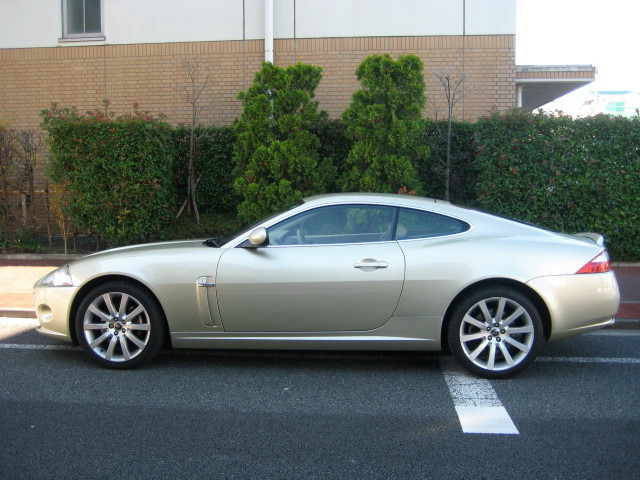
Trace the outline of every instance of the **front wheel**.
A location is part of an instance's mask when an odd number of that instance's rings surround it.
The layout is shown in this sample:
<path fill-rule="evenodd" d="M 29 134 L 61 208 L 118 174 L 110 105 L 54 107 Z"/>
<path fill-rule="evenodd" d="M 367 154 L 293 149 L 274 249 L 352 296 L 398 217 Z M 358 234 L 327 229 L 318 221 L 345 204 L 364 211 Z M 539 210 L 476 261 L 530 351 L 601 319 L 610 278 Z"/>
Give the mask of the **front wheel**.
<path fill-rule="evenodd" d="M 485 378 L 505 378 L 516 374 L 533 361 L 541 345 L 543 332 L 540 314 L 531 300 L 519 291 L 509 287 L 488 287 L 473 292 L 465 298 L 454 308 L 448 328 L 448 342 L 454 356 L 461 365 L 472 373 Z"/>
<path fill-rule="evenodd" d="M 150 359 L 162 345 L 165 335 L 165 326 L 162 311 L 154 297 L 137 285 L 125 282 L 109 282 L 94 289 L 87 294 L 81 303 L 76 316 L 76 333 L 81 347 L 99 364 L 106 367 L 122 369 L 136 366 Z"/>

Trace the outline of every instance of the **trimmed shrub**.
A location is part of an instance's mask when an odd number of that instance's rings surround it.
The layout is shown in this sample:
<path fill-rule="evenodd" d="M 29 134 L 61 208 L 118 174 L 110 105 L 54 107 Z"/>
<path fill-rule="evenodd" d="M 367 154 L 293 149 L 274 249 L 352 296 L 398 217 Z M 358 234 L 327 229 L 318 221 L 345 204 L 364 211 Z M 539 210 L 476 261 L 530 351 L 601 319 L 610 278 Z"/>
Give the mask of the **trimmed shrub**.
<path fill-rule="evenodd" d="M 29 253 L 42 251 L 42 247 L 37 242 L 36 232 L 33 228 L 21 226 L 16 231 L 11 246 L 11 250 L 20 253 Z"/>
<path fill-rule="evenodd" d="M 237 139 L 235 154 L 236 165 L 234 187 L 242 199 L 238 209 L 239 217 L 245 221 L 252 221 L 278 210 L 286 209 L 300 202 L 303 197 L 323 191 L 323 180 L 328 174 L 329 166 L 321 162 L 318 154 L 319 140 L 311 131 L 321 118 L 317 108 L 317 101 L 312 101 L 315 90 L 321 79 L 321 67 L 299 64 L 284 68 L 265 62 L 255 76 L 253 85 L 245 92 L 241 92 L 237 97 L 244 103 L 241 117 L 237 119 L 234 126 Z"/>
<path fill-rule="evenodd" d="M 10 248 L 10 244 L 9 240 L 6 236 L 4 230 L 4 229 L 0 224 L 0 253 L 4 253 L 5 252 Z"/>
<path fill-rule="evenodd" d="M 514 111 L 504 115 L 496 114 L 477 121 L 477 135 L 480 151 L 477 161 L 479 201 L 482 208 L 555 230 L 569 232 L 594 231 L 605 235 L 613 257 L 619 260 L 640 260 L 640 209 L 637 204 L 640 193 L 640 120 L 637 116 L 631 119 L 603 115 L 575 120 L 568 117 Z"/>
<path fill-rule="evenodd" d="M 171 206 L 174 201 L 171 193 L 172 164 L 170 127 L 164 120 L 155 118 L 134 108 L 134 113 L 117 117 L 108 110 L 107 102 L 104 111 L 92 111 L 82 115 L 74 108 L 60 108 L 55 105 L 42 112 L 42 127 L 48 134 L 47 142 L 50 148 L 50 155 L 46 173 L 50 181 L 65 186 L 69 194 L 68 198 L 67 213 L 73 224 L 103 237 L 111 244 L 123 244 L 138 240 L 142 237 L 158 233 L 171 214 Z"/>
<path fill-rule="evenodd" d="M 239 221 L 234 213 L 209 211 L 202 213 L 200 223 L 196 223 L 193 218 L 186 216 L 182 216 L 177 219 L 172 219 L 168 224 L 163 236 L 167 240 L 194 239 L 210 238 L 227 235 L 235 232 L 242 227 L 242 222 Z"/>
<path fill-rule="evenodd" d="M 475 124 L 470 122 L 452 121 L 451 155 L 450 198 L 451 202 L 470 206 L 475 204 L 477 196 L 476 188 L 477 172 L 474 167 L 478 149 L 475 136 L 476 130 Z M 425 191 L 428 196 L 436 198 L 445 198 L 445 180 L 441 162 L 446 161 L 448 120 L 441 121 L 425 120 L 424 125 L 424 144 L 429 146 L 431 153 L 428 161 L 419 163 L 417 167 L 420 178 L 425 186 Z"/>
<path fill-rule="evenodd" d="M 346 160 L 346 170 L 340 186 L 345 190 L 394 193 L 404 188 L 421 192 L 422 188 L 416 168 L 417 164 L 426 160 L 430 151 L 422 142 L 422 123 L 421 116 L 425 101 L 425 87 L 422 61 L 415 55 L 403 55 L 395 62 L 388 54 L 368 56 L 356 69 L 356 75 L 361 84 L 361 89 L 354 93 L 351 103 L 342 116 L 346 129 L 347 137 L 354 142 Z"/>
<path fill-rule="evenodd" d="M 208 211 L 227 212 L 236 210 L 238 201 L 232 185 L 234 168 L 233 151 L 235 143 L 235 135 L 232 127 L 198 126 L 196 130 L 197 142 L 195 164 L 195 177 L 199 181 L 196 191 L 197 202 L 200 210 L 204 212 Z M 186 192 L 187 164 L 189 152 L 189 127 L 182 125 L 177 127 L 172 132 L 174 153 L 174 183 L 177 193 L 177 198 L 180 203 L 184 200 L 183 192 Z"/>

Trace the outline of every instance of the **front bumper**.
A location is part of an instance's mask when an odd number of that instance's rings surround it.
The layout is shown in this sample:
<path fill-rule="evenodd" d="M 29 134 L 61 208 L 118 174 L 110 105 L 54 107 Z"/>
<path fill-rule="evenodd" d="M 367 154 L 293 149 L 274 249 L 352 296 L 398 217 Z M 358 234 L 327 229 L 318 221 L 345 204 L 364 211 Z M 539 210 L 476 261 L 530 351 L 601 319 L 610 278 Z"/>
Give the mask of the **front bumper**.
<path fill-rule="evenodd" d="M 36 329 L 41 334 L 55 338 L 72 342 L 73 338 L 70 329 L 70 310 L 73 299 L 79 287 L 49 287 L 35 286 L 35 309 L 39 325 Z"/>
<path fill-rule="evenodd" d="M 528 283 L 543 299 L 548 307 L 551 319 L 551 327 L 550 340 L 560 339 L 588 332 L 612 325 L 619 306 L 620 298 L 619 290 L 614 271 L 598 274 L 581 274 L 541 277 L 532 280 Z"/>

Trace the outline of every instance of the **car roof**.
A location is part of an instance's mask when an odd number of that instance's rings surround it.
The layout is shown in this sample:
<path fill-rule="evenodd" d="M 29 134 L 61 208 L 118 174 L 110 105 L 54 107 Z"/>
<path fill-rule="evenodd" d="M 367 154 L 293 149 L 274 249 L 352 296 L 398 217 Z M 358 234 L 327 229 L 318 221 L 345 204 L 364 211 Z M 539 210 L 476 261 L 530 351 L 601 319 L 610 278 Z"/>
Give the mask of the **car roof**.
<path fill-rule="evenodd" d="M 338 193 L 315 195 L 304 199 L 305 204 L 326 204 L 341 203 L 366 202 L 390 204 L 402 206 L 411 206 L 418 207 L 422 205 L 428 204 L 432 205 L 436 203 L 450 206 L 450 202 L 431 198 L 412 195 L 394 194 L 353 192 L 355 193 Z"/>
<path fill-rule="evenodd" d="M 310 208 L 327 205 L 336 205 L 348 203 L 377 203 L 390 206 L 421 209 L 453 217 L 471 224 L 473 227 L 482 226 L 489 229 L 494 234 L 506 234 L 513 235 L 518 234 L 541 235 L 545 236 L 557 234 L 532 225 L 525 224 L 508 218 L 498 216 L 471 208 L 454 205 L 447 201 L 414 195 L 371 193 L 336 193 L 312 196 L 304 199 L 304 206 Z"/>

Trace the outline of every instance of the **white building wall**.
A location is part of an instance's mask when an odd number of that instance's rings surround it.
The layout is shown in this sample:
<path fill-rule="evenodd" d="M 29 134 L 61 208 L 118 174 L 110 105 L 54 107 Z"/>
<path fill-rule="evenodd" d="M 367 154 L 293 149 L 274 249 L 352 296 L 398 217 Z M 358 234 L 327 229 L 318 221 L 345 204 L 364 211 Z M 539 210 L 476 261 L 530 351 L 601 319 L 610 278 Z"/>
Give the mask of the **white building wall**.
<path fill-rule="evenodd" d="M 466 35 L 473 35 L 512 34 L 516 34 L 516 5 L 515 1 L 505 0 L 466 0 Z"/>
<path fill-rule="evenodd" d="M 463 33 L 463 0 L 274 0 L 274 30 L 276 38 L 294 38 L 294 1 L 295 5 L 295 34 L 297 38 L 459 35 Z M 106 41 L 94 43 L 121 44 L 237 40 L 243 39 L 243 0 L 103 0 L 104 30 Z M 61 0 L 0 0 L 0 48 L 52 47 L 71 44 L 59 42 L 62 32 L 62 13 Z M 466 0 L 466 35 L 515 34 L 515 0 Z M 264 37 L 264 0 L 244 0 L 244 31 L 247 39 L 260 39 Z"/>
<path fill-rule="evenodd" d="M 61 18 L 61 2 L 54 0 L 0 0 L 0 48 L 22 48 L 52 46 L 56 46 L 62 33 Z"/>

